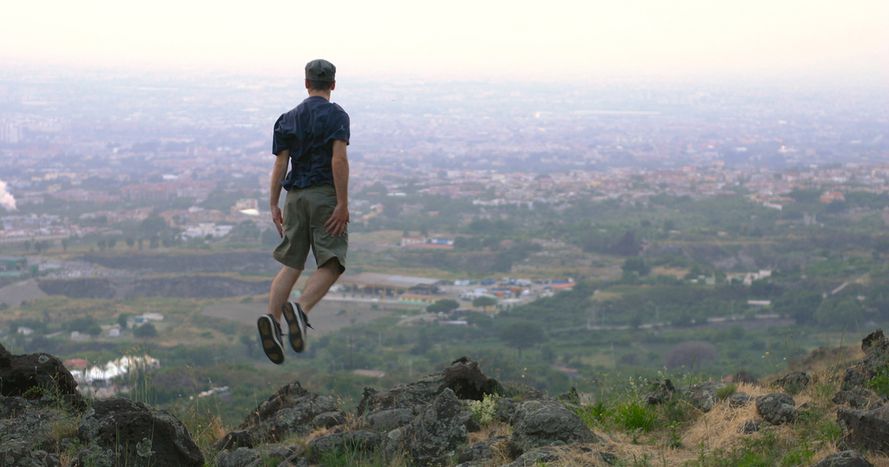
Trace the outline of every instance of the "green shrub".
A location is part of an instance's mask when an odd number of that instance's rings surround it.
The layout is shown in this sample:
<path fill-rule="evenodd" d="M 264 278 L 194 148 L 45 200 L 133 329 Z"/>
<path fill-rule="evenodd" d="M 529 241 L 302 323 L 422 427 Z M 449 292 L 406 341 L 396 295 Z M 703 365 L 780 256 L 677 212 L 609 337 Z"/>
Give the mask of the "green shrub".
<path fill-rule="evenodd" d="M 473 419 L 480 425 L 484 426 L 490 424 L 494 419 L 497 401 L 499 396 L 492 394 L 485 394 L 482 400 L 478 401 L 473 400 L 469 402 L 469 406 Z"/>
<path fill-rule="evenodd" d="M 868 381 L 867 386 L 882 397 L 889 397 L 889 365 L 886 365 L 878 370 L 874 377 L 873 377 Z"/>
<path fill-rule="evenodd" d="M 656 412 L 649 405 L 634 401 L 625 402 L 620 404 L 615 408 L 613 417 L 617 425 L 628 431 L 634 431 L 649 432 L 655 425 L 657 418 Z"/>
<path fill-rule="evenodd" d="M 734 394 L 737 390 L 736 385 L 732 384 L 727 385 L 720 388 L 716 391 L 716 397 L 720 400 L 724 400 Z"/>
<path fill-rule="evenodd" d="M 602 424 L 609 418 L 611 414 L 609 409 L 604 402 L 599 401 L 594 404 L 582 406 L 576 410 L 576 413 L 586 426 L 592 429 L 594 426 Z"/>

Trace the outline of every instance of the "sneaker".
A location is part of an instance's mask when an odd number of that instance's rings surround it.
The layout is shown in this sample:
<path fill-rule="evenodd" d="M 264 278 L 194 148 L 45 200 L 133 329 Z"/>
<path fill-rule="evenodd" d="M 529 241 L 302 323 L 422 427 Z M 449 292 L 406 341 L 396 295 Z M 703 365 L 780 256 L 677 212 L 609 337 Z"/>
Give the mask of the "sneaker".
<path fill-rule="evenodd" d="M 281 364 L 284 360 L 283 339 L 281 327 L 277 320 L 268 314 L 258 318 L 257 325 L 261 343 L 263 350 L 268 358 L 275 364 Z"/>
<path fill-rule="evenodd" d="M 291 346 L 295 352 L 301 352 L 305 350 L 306 328 L 313 328 L 308 322 L 307 317 L 298 303 L 294 303 L 286 302 L 282 307 L 282 313 L 288 325 L 288 333 Z"/>

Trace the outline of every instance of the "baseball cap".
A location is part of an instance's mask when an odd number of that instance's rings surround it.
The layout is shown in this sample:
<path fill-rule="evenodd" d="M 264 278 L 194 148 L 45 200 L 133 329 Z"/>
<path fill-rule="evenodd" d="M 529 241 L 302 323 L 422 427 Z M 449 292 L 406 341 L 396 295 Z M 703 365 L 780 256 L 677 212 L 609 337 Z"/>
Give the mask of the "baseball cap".
<path fill-rule="evenodd" d="M 331 82 L 335 80 L 336 67 L 328 61 L 323 59 L 316 59 L 307 63 L 305 69 L 305 78 L 314 81 L 322 81 Z"/>

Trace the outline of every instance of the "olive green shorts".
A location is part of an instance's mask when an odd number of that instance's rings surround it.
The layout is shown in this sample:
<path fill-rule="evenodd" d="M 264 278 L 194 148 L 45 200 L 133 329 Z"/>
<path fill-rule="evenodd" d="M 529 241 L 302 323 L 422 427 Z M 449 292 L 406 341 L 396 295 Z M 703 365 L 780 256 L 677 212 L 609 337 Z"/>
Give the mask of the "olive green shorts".
<path fill-rule="evenodd" d="M 345 270 L 348 241 L 348 233 L 338 236 L 331 236 L 323 226 L 331 215 L 336 205 L 336 195 L 334 187 L 330 185 L 320 185 L 302 189 L 291 189 L 287 194 L 282 212 L 283 220 L 284 237 L 273 253 L 275 259 L 286 266 L 300 270 L 304 269 L 310 247 L 317 263 L 320 266 L 335 258 L 339 262 L 340 272 Z"/>

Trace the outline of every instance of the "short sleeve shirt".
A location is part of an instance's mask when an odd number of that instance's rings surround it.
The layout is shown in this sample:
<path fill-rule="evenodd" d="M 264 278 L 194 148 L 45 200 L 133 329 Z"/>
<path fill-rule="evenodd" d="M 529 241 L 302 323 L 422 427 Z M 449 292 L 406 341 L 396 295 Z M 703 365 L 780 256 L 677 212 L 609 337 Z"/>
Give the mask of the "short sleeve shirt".
<path fill-rule="evenodd" d="M 288 190 L 328 184 L 333 186 L 332 161 L 332 149 L 334 140 L 342 140 L 349 144 L 350 132 L 350 122 L 348 114 L 339 105 L 319 96 L 310 96 L 295 108 L 281 115 L 274 125 L 272 151 L 276 155 L 285 149 L 290 151 L 291 170 L 284 179 L 282 187 Z"/>

